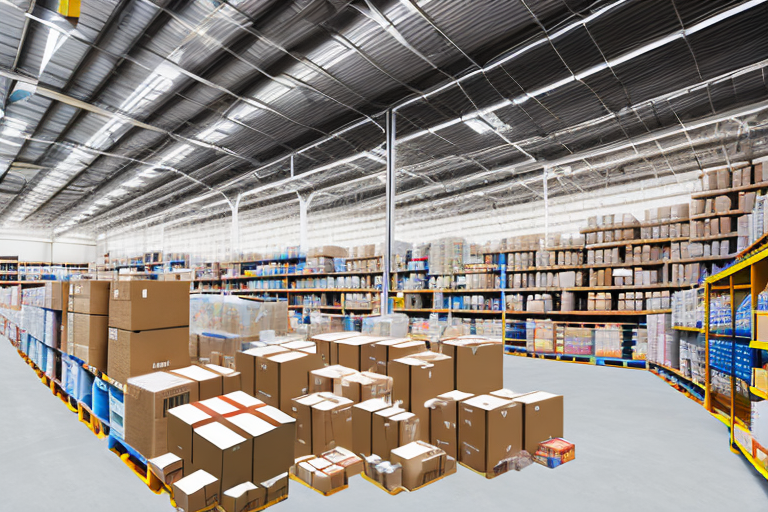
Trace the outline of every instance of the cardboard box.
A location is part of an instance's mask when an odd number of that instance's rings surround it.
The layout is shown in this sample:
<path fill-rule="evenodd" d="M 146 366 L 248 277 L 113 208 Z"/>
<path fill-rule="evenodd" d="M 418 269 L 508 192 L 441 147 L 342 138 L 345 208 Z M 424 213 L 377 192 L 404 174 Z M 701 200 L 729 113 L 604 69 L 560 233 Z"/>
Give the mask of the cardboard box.
<path fill-rule="evenodd" d="M 322 457 L 335 465 L 343 468 L 347 479 L 363 471 L 363 460 L 348 449 L 341 447 L 322 453 Z"/>
<path fill-rule="evenodd" d="M 188 326 L 190 313 L 189 302 L 189 283 L 172 281 L 114 281 L 109 297 L 109 326 L 128 331 L 140 331 L 171 328 Z"/>
<path fill-rule="evenodd" d="M 756 337 L 756 341 L 768 342 L 768 316 L 759 315 L 757 316 Z"/>
<path fill-rule="evenodd" d="M 174 500 L 178 508 L 188 512 L 196 511 L 212 507 L 218 503 L 220 494 L 220 482 L 216 477 L 204 471 L 197 471 L 173 484 L 173 492 Z"/>
<path fill-rule="evenodd" d="M 523 425 L 524 447 L 530 454 L 534 454 L 540 443 L 549 439 L 563 437 L 563 396 L 539 391 L 523 395 L 513 400 L 523 406 Z"/>
<path fill-rule="evenodd" d="M 373 353 L 373 344 L 386 339 L 382 337 L 362 336 L 358 336 L 353 338 L 347 338 L 336 341 L 338 353 L 338 364 L 359 371 L 368 369 L 368 363 Z"/>
<path fill-rule="evenodd" d="M 407 356 L 416 353 L 422 352 L 426 350 L 426 344 L 422 341 L 411 341 L 405 338 L 395 338 L 376 342 L 373 347 L 373 361 L 374 363 L 372 371 L 385 375 L 387 375 L 387 366 L 389 361 Z"/>
<path fill-rule="evenodd" d="M 300 397 L 292 398 L 291 416 L 296 420 L 296 435 L 294 452 L 296 458 L 312 455 L 312 406 L 325 400 L 318 392 Z"/>
<path fill-rule="evenodd" d="M 96 315 L 109 315 L 109 294 L 111 281 L 80 280 L 70 282 L 69 291 L 69 301 L 68 312 Z"/>
<path fill-rule="evenodd" d="M 266 488 L 257 486 L 251 482 L 245 482 L 223 492 L 221 502 L 221 506 L 225 512 L 249 512 L 266 505 Z"/>
<path fill-rule="evenodd" d="M 409 357 L 390 361 L 388 375 L 394 378 L 394 386 L 392 396 L 393 402 L 401 401 L 402 407 L 414 413 L 425 427 L 420 433 L 421 437 L 416 439 L 426 440 L 429 434 L 427 427 L 429 419 L 429 410 L 423 406 L 425 402 L 442 393 L 454 390 L 453 360 L 449 356 L 432 352 L 423 352 Z"/>
<path fill-rule="evenodd" d="M 400 464 L 402 468 L 402 485 L 409 490 L 413 490 L 434 480 L 445 474 L 446 464 L 446 453 L 441 449 L 423 442 L 413 442 L 392 450 L 390 460 L 391 464 Z"/>
<path fill-rule="evenodd" d="M 319 455 L 326 451 L 339 447 L 350 449 L 353 447 L 352 401 L 345 398 L 326 394 L 323 401 L 311 405 L 312 413 L 312 454 Z"/>
<path fill-rule="evenodd" d="M 473 394 L 456 390 L 439 395 L 434 399 L 427 402 L 430 413 L 429 430 L 429 442 L 433 445 L 443 450 L 448 455 L 456 459 L 458 455 L 458 406 L 461 401 L 471 398 Z M 498 393 L 498 390 L 492 393 Z"/>
<path fill-rule="evenodd" d="M 124 397 L 125 415 L 124 419 L 125 433 L 125 442 L 147 458 L 153 458 L 169 452 L 167 445 L 167 423 L 166 412 L 172 408 L 198 400 L 198 387 L 194 382 L 165 372 L 164 371 L 127 379 L 127 387 Z"/>
<path fill-rule="evenodd" d="M 218 478 L 220 486 L 219 493 L 236 485 L 251 480 L 253 460 L 253 441 L 238 434 L 223 424 L 217 422 L 213 422 L 193 429 L 193 470 L 203 470 Z"/>
<path fill-rule="evenodd" d="M 147 461 L 151 471 L 160 481 L 169 486 L 178 481 L 183 477 L 184 467 L 184 463 L 183 459 L 172 453 L 168 453 Z"/>
<path fill-rule="evenodd" d="M 45 281 L 45 303 L 44 308 L 57 311 L 62 311 L 67 303 L 64 296 L 68 296 L 68 288 L 64 282 L 60 281 Z"/>
<path fill-rule="evenodd" d="M 188 403 L 168 410 L 166 415 L 167 421 L 167 448 L 169 452 L 182 459 L 185 468 L 193 468 L 193 454 L 192 441 L 194 428 L 208 422 L 214 421 L 214 417 L 195 405 Z"/>
<path fill-rule="evenodd" d="M 319 361 L 315 358 L 305 353 L 288 351 L 274 355 L 257 358 L 256 397 L 268 404 L 279 408 L 289 414 L 291 410 L 291 399 L 308 393 L 309 372 L 317 368 Z"/>
<path fill-rule="evenodd" d="M 354 404 L 352 408 L 353 423 L 353 428 L 352 451 L 356 454 L 370 455 L 372 453 L 372 426 L 373 414 L 382 410 L 391 408 L 391 405 L 380 399 L 371 399 L 358 404 Z"/>
<path fill-rule="evenodd" d="M 248 394 L 254 396 L 256 395 L 256 371 L 257 357 L 264 356 L 287 352 L 289 350 L 279 346 L 266 346 L 235 353 L 235 368 L 241 375 L 241 390 Z"/>
<path fill-rule="evenodd" d="M 188 327 L 145 331 L 138 332 L 121 330 L 113 328 L 108 328 L 108 337 L 107 372 L 110 377 L 120 383 L 125 383 L 128 378 L 161 370 L 170 370 L 188 366 L 190 362 L 188 347 Z"/>
<path fill-rule="evenodd" d="M 241 386 L 240 373 L 232 369 L 212 364 L 206 364 L 205 367 L 207 370 L 222 376 L 222 394 L 227 394 L 241 390 Z"/>
<path fill-rule="evenodd" d="M 523 448 L 523 406 L 516 402 L 489 395 L 481 395 L 465 400 L 459 404 L 459 461 L 476 470 L 489 476 L 506 471 L 507 459 L 517 455 Z"/>
<path fill-rule="evenodd" d="M 371 399 L 380 398 L 391 402 L 391 395 L 393 387 L 393 379 L 392 377 L 371 372 L 362 372 L 346 376 L 341 379 L 341 395 L 355 403 L 357 403 Z"/>
<path fill-rule="evenodd" d="M 271 503 L 281 498 L 288 496 L 288 481 L 289 479 L 288 472 L 286 472 L 264 481 L 260 485 L 266 489 L 267 495 L 267 503 Z"/>
<path fill-rule="evenodd" d="M 339 365 L 332 365 L 312 370 L 309 375 L 309 393 L 315 393 L 324 392 L 333 393 L 339 396 L 343 396 L 342 387 L 342 378 L 346 376 L 357 374 L 356 370 Z"/>
<path fill-rule="evenodd" d="M 372 431 L 371 447 L 372 453 L 378 455 L 385 460 L 389 460 L 391 450 L 419 439 L 421 429 L 419 420 L 414 413 L 405 412 L 402 408 L 396 406 L 377 411 L 372 416 Z"/>
<path fill-rule="evenodd" d="M 108 369 L 108 342 L 107 335 L 108 329 L 106 316 L 92 315 L 77 313 L 68 313 L 68 327 L 67 331 L 68 345 L 72 347 L 72 354 L 100 370 L 104 371 Z"/>
<path fill-rule="evenodd" d="M 205 400 L 223 395 L 223 377 L 219 374 L 196 365 L 186 367 L 173 370 L 169 372 L 182 377 L 183 377 L 198 383 L 198 392 L 199 400 Z"/>
<path fill-rule="evenodd" d="M 325 365 L 334 365 L 338 364 L 338 351 L 336 345 L 337 341 L 362 335 L 358 332 L 354 331 L 344 331 L 340 332 L 324 333 L 315 335 L 310 338 L 310 340 L 316 343 L 318 352 L 321 356 Z"/>
<path fill-rule="evenodd" d="M 468 337 L 445 341 L 442 345 L 444 354 L 452 358 L 454 369 L 455 381 L 454 388 L 463 391 L 474 394 L 483 394 L 503 387 L 503 343 L 499 340 L 493 340 L 476 337 Z"/>
<path fill-rule="evenodd" d="M 271 413 L 278 410 L 271 407 L 267 410 L 260 408 L 253 412 L 248 412 L 228 417 L 227 421 L 243 431 L 251 441 L 252 445 L 248 460 L 252 460 L 252 465 L 248 469 L 248 479 L 265 479 L 264 475 L 274 475 L 285 471 L 293 465 L 295 436 L 295 421 L 290 417 L 285 424 L 289 428 L 282 428 L 282 423 L 277 422 Z M 285 415 L 279 411 L 281 415 Z"/>

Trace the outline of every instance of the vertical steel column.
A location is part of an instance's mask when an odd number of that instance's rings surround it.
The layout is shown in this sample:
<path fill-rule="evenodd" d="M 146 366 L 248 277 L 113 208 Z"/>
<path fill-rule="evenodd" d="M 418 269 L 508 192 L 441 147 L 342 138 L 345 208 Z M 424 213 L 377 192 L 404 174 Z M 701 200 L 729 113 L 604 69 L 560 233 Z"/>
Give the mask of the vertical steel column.
<path fill-rule="evenodd" d="M 548 244 L 549 227 L 548 210 L 548 178 L 549 168 L 544 166 L 543 175 L 543 182 L 544 204 L 544 208 L 545 238 L 544 242 L 546 247 Z"/>
<path fill-rule="evenodd" d="M 387 314 L 391 313 L 389 306 L 389 294 L 392 266 L 392 251 L 394 247 L 394 232 L 396 179 L 395 166 L 396 153 L 395 148 L 396 133 L 395 112 L 390 108 L 386 113 L 386 149 L 387 153 L 386 166 L 386 234 L 383 258 L 383 275 L 381 297 L 381 314 Z"/>
<path fill-rule="evenodd" d="M 240 252 L 240 241 L 239 218 L 239 206 L 241 197 L 239 193 L 234 203 L 230 200 L 229 200 L 232 216 L 230 239 L 230 256 L 229 254 L 230 261 L 238 261 Z"/>

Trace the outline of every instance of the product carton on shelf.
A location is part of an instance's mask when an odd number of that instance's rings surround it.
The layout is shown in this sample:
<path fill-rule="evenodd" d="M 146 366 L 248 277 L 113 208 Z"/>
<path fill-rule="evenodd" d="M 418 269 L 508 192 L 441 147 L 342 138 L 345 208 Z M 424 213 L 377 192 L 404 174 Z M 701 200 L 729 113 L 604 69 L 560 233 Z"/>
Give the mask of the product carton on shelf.
<path fill-rule="evenodd" d="M 539 391 L 516 397 L 514 401 L 522 406 L 524 447 L 529 453 L 534 454 L 540 442 L 552 438 L 558 438 L 563 437 L 563 425 L 564 421 L 563 408 L 563 396 Z"/>
<path fill-rule="evenodd" d="M 439 448 L 445 451 L 446 454 L 456 459 L 458 455 L 458 407 L 461 402 L 475 396 L 471 393 L 467 393 L 457 390 L 439 395 L 434 399 L 428 401 L 427 406 L 430 412 L 429 429 L 429 442 Z"/>
<path fill-rule="evenodd" d="M 108 330 L 107 324 L 109 319 L 105 316 L 76 313 L 68 313 L 67 330 L 67 353 L 71 354 L 101 371 L 106 371 L 108 367 L 108 340 L 107 336 Z"/>
<path fill-rule="evenodd" d="M 189 284 L 184 282 L 148 281 L 113 282 L 109 298 L 109 323 L 110 327 L 128 331 L 141 331 L 181 327 L 188 327 L 190 319 Z"/>
<path fill-rule="evenodd" d="M 502 341 L 470 336 L 446 341 L 442 343 L 443 354 L 447 355 L 452 358 L 455 378 L 454 388 L 474 394 L 482 394 L 503 387 L 503 346 Z"/>
<path fill-rule="evenodd" d="M 168 453 L 152 459 L 148 459 L 147 463 L 152 473 L 160 479 L 160 481 L 169 486 L 180 480 L 184 475 L 184 463 L 183 459 L 172 453 Z"/>
<path fill-rule="evenodd" d="M 391 405 L 380 399 L 372 399 L 354 405 L 352 409 L 353 419 L 353 432 L 352 451 L 357 454 L 371 455 L 372 451 L 372 432 L 373 414 L 382 410 L 391 408 Z"/>
<path fill-rule="evenodd" d="M 220 483 L 218 479 L 205 471 L 199 470 L 185 477 L 173 484 L 173 494 L 177 507 L 185 512 L 194 512 L 215 506 L 219 502 L 220 490 Z"/>
<path fill-rule="evenodd" d="M 108 315 L 109 311 L 110 281 L 81 280 L 71 282 L 69 288 L 69 300 L 68 311 L 78 313 L 96 315 Z"/>
<path fill-rule="evenodd" d="M 270 356 L 259 356 L 257 361 L 256 380 L 256 397 L 268 404 L 276 407 L 290 414 L 292 398 L 307 394 L 309 387 L 309 372 L 319 367 L 319 360 L 307 354 L 288 351 Z"/>
<path fill-rule="evenodd" d="M 289 350 L 280 346 L 273 345 L 269 346 L 250 349 L 244 351 L 240 351 L 235 354 L 235 369 L 241 374 L 241 389 L 250 395 L 255 396 L 257 392 L 256 389 L 256 381 L 257 375 L 256 370 L 257 358 L 289 352 Z"/>
<path fill-rule="evenodd" d="M 248 512 L 260 508 L 266 504 L 266 488 L 255 485 L 251 482 L 245 482 L 223 492 L 220 504 L 225 512 Z"/>
<path fill-rule="evenodd" d="M 447 462 L 447 454 L 439 448 L 424 442 L 417 441 L 391 450 L 390 463 L 402 465 L 402 485 L 409 490 L 413 490 L 441 477 L 445 474 Z"/>
<path fill-rule="evenodd" d="M 185 378 L 175 376 L 165 372 L 157 372 L 128 379 L 126 383 L 127 388 L 124 396 L 125 412 L 124 422 L 126 443 L 147 458 L 153 458 L 169 452 L 167 445 L 167 424 L 166 411 L 174 407 L 198 400 L 198 387 L 195 383 Z"/>
<path fill-rule="evenodd" d="M 489 395 L 480 395 L 461 402 L 459 406 L 459 461 L 473 469 L 490 477 L 505 471 L 508 459 L 517 455 L 523 448 L 523 406 L 517 402 Z"/>
<path fill-rule="evenodd" d="M 288 307 L 286 302 L 260 302 L 248 300 L 235 296 L 207 295 L 195 295 L 189 301 L 188 321 L 191 331 L 200 334 L 208 334 L 227 337 L 241 337 L 257 339 L 262 331 L 273 331 L 277 334 L 285 334 L 288 329 Z"/>

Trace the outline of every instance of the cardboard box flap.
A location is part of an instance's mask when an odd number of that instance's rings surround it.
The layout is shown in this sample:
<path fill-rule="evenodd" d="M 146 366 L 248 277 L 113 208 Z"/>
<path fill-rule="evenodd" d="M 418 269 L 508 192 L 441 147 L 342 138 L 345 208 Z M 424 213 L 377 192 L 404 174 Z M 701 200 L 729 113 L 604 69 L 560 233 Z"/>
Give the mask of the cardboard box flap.
<path fill-rule="evenodd" d="M 325 399 L 317 393 L 312 393 L 314 394 L 310 394 L 300 397 L 292 399 L 300 405 L 311 406 L 318 403 L 325 401 Z"/>
<path fill-rule="evenodd" d="M 239 409 L 233 405 L 219 398 L 210 398 L 212 399 L 203 400 L 198 403 L 210 409 L 216 413 L 222 415 L 230 414 L 238 411 Z"/>
<path fill-rule="evenodd" d="M 228 368 L 213 364 L 207 364 L 204 366 L 208 369 L 225 376 L 230 375 L 237 372 L 234 369 Z"/>
<path fill-rule="evenodd" d="M 302 350 L 314 347 L 317 345 L 313 342 L 307 341 L 294 341 L 292 342 L 284 343 L 280 345 L 291 350 Z"/>
<path fill-rule="evenodd" d="M 233 447 L 246 441 L 246 439 L 241 436 L 222 424 L 214 422 L 197 428 L 196 427 L 195 432 L 215 446 L 222 450 L 225 450 Z"/>
<path fill-rule="evenodd" d="M 311 337 L 311 340 L 333 342 L 343 339 L 362 335 L 360 332 L 352 331 L 344 331 L 342 332 L 324 333 L 315 335 Z"/>
<path fill-rule="evenodd" d="M 267 433 L 275 429 L 276 427 L 264 420 L 250 413 L 243 413 L 227 418 L 229 422 L 230 422 L 250 435 L 254 437 L 258 437 Z"/>
<path fill-rule="evenodd" d="M 396 415 L 407 411 L 406 410 L 396 406 L 394 406 L 387 409 L 379 410 L 374 412 L 374 414 L 381 416 L 385 418 L 390 418 Z"/>
<path fill-rule="evenodd" d="M 275 484 L 279 483 L 279 481 L 288 477 L 288 472 L 284 472 L 268 480 L 263 481 L 261 484 L 263 487 L 270 488 L 274 486 Z"/>
<path fill-rule="evenodd" d="M 514 400 L 520 403 L 528 404 L 561 396 L 562 395 L 556 395 L 548 392 L 540 391 L 536 391 L 516 397 Z"/>
<path fill-rule="evenodd" d="M 176 455 L 172 453 L 166 453 L 166 454 L 156 457 L 152 459 L 148 460 L 148 463 L 157 467 L 161 469 L 166 468 L 173 464 L 179 463 L 182 459 Z"/>
<path fill-rule="evenodd" d="M 430 453 L 438 448 L 417 442 L 413 442 L 396 448 L 391 451 L 391 455 L 396 455 L 406 460 L 408 460 Z"/>
<path fill-rule="evenodd" d="M 180 406 L 172 408 L 168 412 L 183 422 L 189 425 L 193 425 L 199 422 L 213 418 L 210 415 L 191 404 L 185 404 Z"/>
<path fill-rule="evenodd" d="M 192 365 L 188 367 L 172 370 L 171 373 L 187 378 L 187 379 L 200 382 L 206 380 L 219 378 L 220 376 L 199 366 Z"/>
<path fill-rule="evenodd" d="M 261 356 L 262 357 L 274 354 L 288 352 L 288 349 L 281 346 L 275 345 L 268 346 L 248 349 L 242 353 L 257 357 Z"/>
<path fill-rule="evenodd" d="M 323 458 L 316 458 L 306 461 L 316 470 L 322 470 L 329 467 L 333 465 L 331 462 Z"/>
<path fill-rule="evenodd" d="M 465 400 L 474 396 L 474 394 L 470 393 L 463 392 L 459 390 L 455 390 L 449 392 L 438 395 L 436 398 L 445 400 L 460 401 Z"/>
<path fill-rule="evenodd" d="M 191 380 L 183 377 L 174 375 L 166 372 L 157 372 L 135 377 L 129 378 L 127 383 L 136 388 L 154 393 L 178 386 L 184 386 L 190 384 Z"/>
<path fill-rule="evenodd" d="M 302 358 L 308 355 L 300 352 L 284 352 L 276 355 L 268 356 L 268 359 L 274 362 L 278 363 L 282 363 Z"/>
<path fill-rule="evenodd" d="M 435 352 L 429 351 L 424 351 L 424 352 L 413 354 L 407 357 L 425 361 L 429 362 L 434 361 L 448 360 L 452 358 L 447 355 Z"/>
<path fill-rule="evenodd" d="M 245 407 L 252 407 L 264 404 L 264 402 L 242 391 L 235 391 L 222 396 L 227 399 L 235 402 Z"/>
<path fill-rule="evenodd" d="M 370 399 L 360 403 L 354 405 L 354 407 L 367 411 L 372 413 L 386 408 L 390 408 L 392 406 L 382 399 L 374 398 L 376 399 Z"/>
<path fill-rule="evenodd" d="M 312 404 L 312 408 L 321 411 L 328 411 L 352 406 L 353 404 L 352 400 L 343 398 L 338 401 L 334 401 L 324 400 L 313 405 Z"/>
<path fill-rule="evenodd" d="M 423 342 L 413 341 L 408 338 L 393 338 L 377 342 L 376 345 L 386 346 L 401 345 L 399 344 L 412 343 L 419 344 Z"/>
<path fill-rule="evenodd" d="M 490 411 L 506 407 L 514 406 L 516 402 L 515 402 L 494 396 L 488 395 L 478 395 L 478 396 L 464 400 L 463 405 L 471 407 L 476 407 L 488 411 Z"/>
<path fill-rule="evenodd" d="M 238 498 L 242 497 L 245 493 L 249 491 L 258 489 L 257 486 L 250 482 L 245 482 L 225 491 L 223 494 L 234 498 Z"/>
<path fill-rule="evenodd" d="M 202 470 L 199 470 L 189 475 L 174 484 L 187 495 L 191 495 L 200 490 L 204 487 L 217 481 L 217 478 Z"/>
<path fill-rule="evenodd" d="M 286 424 L 295 423 L 295 418 L 274 407 L 268 405 L 258 409 L 258 412 L 267 416 L 277 422 L 281 424 Z"/>
<path fill-rule="evenodd" d="M 507 399 L 511 399 L 519 397 L 529 393 L 518 393 L 508 389 L 504 388 L 498 390 L 490 392 L 490 395 L 498 397 Z"/>

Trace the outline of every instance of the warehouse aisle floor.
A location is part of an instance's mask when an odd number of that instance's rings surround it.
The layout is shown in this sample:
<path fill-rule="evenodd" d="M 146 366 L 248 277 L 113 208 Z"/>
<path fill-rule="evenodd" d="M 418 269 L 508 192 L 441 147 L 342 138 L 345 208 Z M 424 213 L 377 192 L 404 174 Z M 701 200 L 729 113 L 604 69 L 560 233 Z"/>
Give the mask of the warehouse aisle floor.
<path fill-rule="evenodd" d="M 505 356 L 505 386 L 516 391 L 545 390 L 565 395 L 566 438 L 576 443 L 576 460 L 552 471 L 537 465 L 487 481 L 461 466 L 458 473 L 421 490 L 392 497 L 356 476 L 347 490 L 326 498 L 292 481 L 289 499 L 273 508 L 278 511 L 331 511 L 363 509 L 367 512 L 390 511 L 393 506 L 402 511 L 499 509 L 505 507 L 545 510 L 640 511 L 737 510 L 741 512 L 766 511 L 768 484 L 743 458 L 729 452 L 727 428 L 700 407 L 648 372 L 587 366 Z M 4 491 L 2 509 L 14 510 L 42 506 L 63 512 L 80 511 L 91 505 L 110 512 L 172 512 L 167 495 L 153 495 L 106 447 L 106 441 L 98 440 L 40 382 L 4 339 L 0 344 L 0 474 Z"/>

